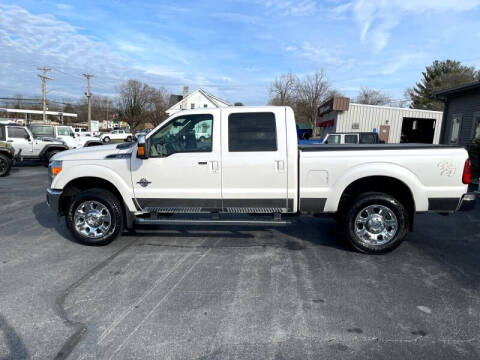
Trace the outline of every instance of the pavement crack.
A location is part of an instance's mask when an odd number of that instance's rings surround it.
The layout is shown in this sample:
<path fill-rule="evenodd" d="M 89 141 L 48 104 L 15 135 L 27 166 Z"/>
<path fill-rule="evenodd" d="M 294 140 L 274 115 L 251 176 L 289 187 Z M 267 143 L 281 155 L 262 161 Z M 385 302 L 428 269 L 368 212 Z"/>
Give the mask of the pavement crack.
<path fill-rule="evenodd" d="M 64 305 L 66 297 L 72 292 L 95 274 L 104 268 L 113 260 L 133 244 L 135 240 L 132 240 L 114 253 L 91 269 L 79 279 L 70 285 L 56 298 L 54 310 L 64 321 L 68 325 L 74 329 L 74 333 L 65 341 L 53 359 L 58 360 L 62 360 L 67 358 L 86 333 L 87 331 L 87 327 L 84 323 L 70 319 L 67 314 Z"/>

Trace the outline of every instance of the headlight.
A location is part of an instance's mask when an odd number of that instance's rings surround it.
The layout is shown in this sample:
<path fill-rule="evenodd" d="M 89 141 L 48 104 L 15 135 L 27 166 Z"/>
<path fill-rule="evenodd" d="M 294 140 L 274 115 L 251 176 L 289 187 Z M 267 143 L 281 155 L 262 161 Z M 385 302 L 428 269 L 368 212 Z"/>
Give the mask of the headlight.
<path fill-rule="evenodd" d="M 55 176 L 59 174 L 62 170 L 62 161 L 57 160 L 55 161 L 50 162 L 49 167 L 49 174 L 50 182 L 52 182 Z"/>

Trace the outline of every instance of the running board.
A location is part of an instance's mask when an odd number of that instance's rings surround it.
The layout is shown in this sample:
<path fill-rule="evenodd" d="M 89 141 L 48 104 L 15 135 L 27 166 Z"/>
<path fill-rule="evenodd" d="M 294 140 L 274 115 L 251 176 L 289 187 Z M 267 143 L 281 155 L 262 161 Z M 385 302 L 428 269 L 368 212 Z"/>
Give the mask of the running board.
<path fill-rule="evenodd" d="M 219 214 L 214 214 L 208 217 L 203 217 L 199 216 L 193 217 L 188 217 L 176 215 L 169 217 L 161 217 L 156 214 L 152 214 L 155 216 L 147 217 L 136 217 L 135 223 L 141 225 L 190 225 L 199 226 L 206 225 L 210 226 L 214 225 L 225 226 L 245 225 L 250 226 L 284 226 L 290 224 L 290 222 L 282 219 L 279 213 L 272 217 L 266 219 L 265 216 L 248 216 L 237 215 L 224 217 L 220 217 Z"/>

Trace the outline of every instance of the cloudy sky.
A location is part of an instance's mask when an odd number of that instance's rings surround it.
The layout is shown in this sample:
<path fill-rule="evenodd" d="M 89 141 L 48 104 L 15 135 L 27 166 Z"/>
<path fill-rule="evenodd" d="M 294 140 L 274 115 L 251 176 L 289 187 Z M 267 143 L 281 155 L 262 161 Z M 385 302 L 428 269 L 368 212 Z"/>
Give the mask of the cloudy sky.
<path fill-rule="evenodd" d="M 346 95 L 355 96 L 361 85 L 381 89 L 397 99 L 402 99 L 404 89 L 413 85 L 426 65 L 437 59 L 457 59 L 469 65 L 480 66 L 480 0 L 280 0 L 276 1 L 246 0 L 218 1 L 209 0 L 157 1 L 110 1 L 94 0 L 72 1 L 21 0 L 7 1 L 0 0 L 0 97 L 17 94 L 40 95 L 41 87 L 36 66 L 46 65 L 53 68 L 49 75 L 55 79 L 48 83 L 49 98 L 80 98 L 85 90 L 85 80 L 80 74 L 88 72 L 96 76 L 92 80 L 93 92 L 97 94 L 114 95 L 118 84 L 133 77 L 155 86 L 163 86 L 175 93 L 180 93 L 184 84 L 192 89 L 201 87 L 232 102 L 240 101 L 250 105 L 265 104 L 268 94 L 268 85 L 275 76 L 290 71 L 300 75 L 323 69 L 332 85 Z"/>

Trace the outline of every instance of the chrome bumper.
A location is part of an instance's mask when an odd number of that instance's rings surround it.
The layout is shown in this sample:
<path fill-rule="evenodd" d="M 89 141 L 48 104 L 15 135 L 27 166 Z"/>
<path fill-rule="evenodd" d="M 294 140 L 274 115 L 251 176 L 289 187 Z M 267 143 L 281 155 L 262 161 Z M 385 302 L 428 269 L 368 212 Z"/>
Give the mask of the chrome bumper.
<path fill-rule="evenodd" d="M 61 215 L 59 205 L 61 196 L 63 191 L 62 190 L 58 190 L 47 188 L 46 195 L 46 197 L 47 205 L 58 214 Z"/>
<path fill-rule="evenodd" d="M 474 193 L 467 193 L 462 196 L 458 206 L 457 211 L 468 211 L 472 210 L 475 206 L 476 198 L 476 194 Z"/>

